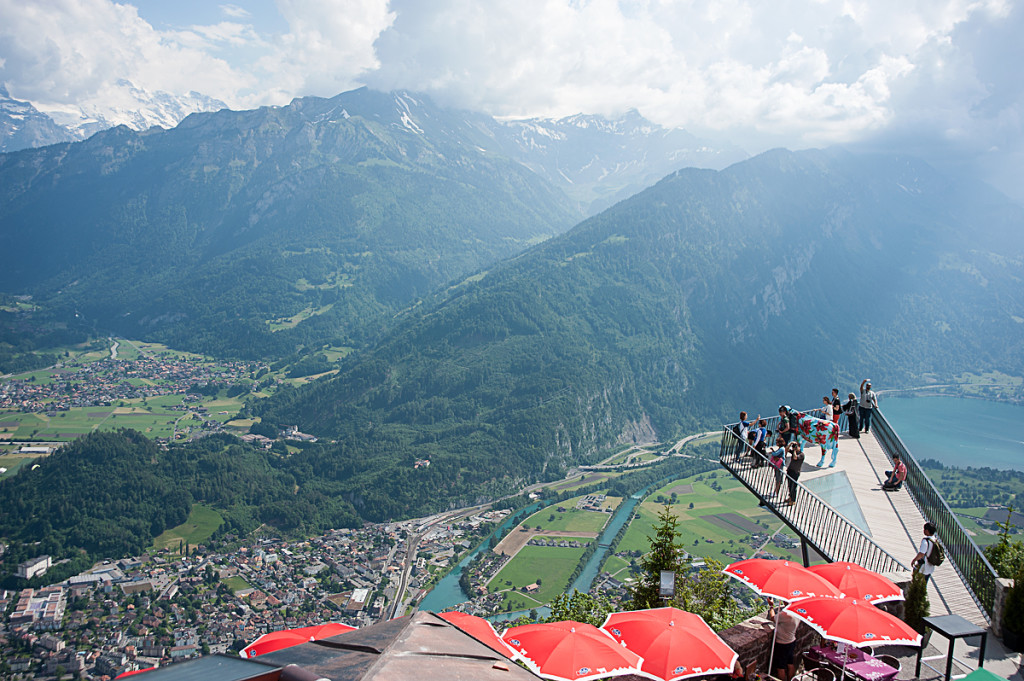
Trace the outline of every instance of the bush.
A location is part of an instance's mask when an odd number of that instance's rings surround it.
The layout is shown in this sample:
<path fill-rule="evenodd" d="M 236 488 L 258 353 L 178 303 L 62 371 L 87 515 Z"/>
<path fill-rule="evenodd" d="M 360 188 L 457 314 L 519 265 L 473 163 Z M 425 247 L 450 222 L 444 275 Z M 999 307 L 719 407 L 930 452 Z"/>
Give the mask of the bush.
<path fill-rule="evenodd" d="M 905 622 L 919 633 L 924 634 L 925 630 L 924 618 L 930 615 L 930 604 L 927 593 L 927 577 L 915 570 L 912 574 L 912 579 L 906 595 L 905 610 Z"/>

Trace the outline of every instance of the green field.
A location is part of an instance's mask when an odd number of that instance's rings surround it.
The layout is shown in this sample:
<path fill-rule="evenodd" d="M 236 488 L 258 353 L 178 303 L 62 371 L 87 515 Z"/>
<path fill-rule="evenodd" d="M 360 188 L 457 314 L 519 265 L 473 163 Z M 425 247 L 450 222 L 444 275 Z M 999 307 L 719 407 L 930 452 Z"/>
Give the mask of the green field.
<path fill-rule="evenodd" d="M 67 441 L 96 430 L 113 430 L 121 428 L 132 428 L 151 437 L 170 437 L 177 421 L 179 433 L 201 426 L 204 420 L 215 420 L 225 424 L 237 414 L 243 403 L 241 398 L 218 397 L 187 405 L 191 411 L 200 406 L 207 408 L 206 414 L 184 412 L 173 408 L 182 406 L 182 395 L 165 395 L 141 399 L 117 401 L 111 406 L 77 407 L 58 412 L 52 416 L 38 413 L 0 412 L 0 423 L 13 424 L 0 427 L 0 433 L 9 433 L 11 437 L 22 440 L 47 441 Z"/>
<path fill-rule="evenodd" d="M 664 506 L 655 500 L 660 496 L 669 500 L 673 491 L 677 492 L 676 503 L 670 506 L 671 510 L 679 519 L 678 527 L 681 544 L 686 551 L 699 557 L 711 557 L 726 563 L 733 561 L 722 552 L 752 554 L 753 548 L 741 541 L 750 534 L 750 528 L 742 528 L 724 518 L 713 521 L 703 517 L 735 514 L 733 520 L 747 521 L 761 526 L 760 531 L 770 534 L 781 526 L 781 522 L 766 509 L 759 507 L 754 497 L 738 482 L 723 472 L 715 472 L 674 481 L 653 492 L 638 506 L 636 515 L 617 548 L 618 552 L 636 551 L 647 552 L 650 546 L 648 537 L 653 535 L 658 515 Z M 792 559 L 799 559 L 799 549 L 782 549 L 770 544 L 764 549 L 771 554 Z M 619 557 L 609 556 L 601 570 L 616 572 L 626 565 L 627 561 Z M 719 492 L 708 485 L 713 482 L 720 486 Z M 692 492 L 684 491 L 686 485 L 692 486 Z"/>
<path fill-rule="evenodd" d="M 194 504 L 186 521 L 182 524 L 173 528 L 166 530 L 154 540 L 152 551 L 158 551 L 165 548 L 170 549 L 172 553 L 177 553 L 180 545 L 187 544 L 194 547 L 209 538 L 213 533 L 223 522 L 222 516 L 214 509 L 202 504 Z"/>
<path fill-rule="evenodd" d="M 239 576 L 234 576 L 221 580 L 232 590 L 233 594 L 253 587 L 243 578 Z"/>
<path fill-rule="evenodd" d="M 34 457 L 28 457 L 16 455 L 5 455 L 0 457 L 0 468 L 7 468 L 6 472 L 0 474 L 0 479 L 15 475 L 19 469 L 28 462 L 33 461 Z"/>
<path fill-rule="evenodd" d="M 586 548 L 572 548 L 525 546 L 518 552 L 516 556 L 497 573 L 488 586 L 488 591 L 492 593 L 508 589 L 517 589 L 504 593 L 501 609 L 512 610 L 529 609 L 548 602 L 567 588 L 570 577 Z M 538 591 L 530 594 L 521 593 L 522 587 L 535 583 L 538 579 L 542 580 Z M 581 542 L 592 541 L 585 538 L 577 538 Z M 568 540 L 575 539 L 571 537 L 564 537 Z"/>
<path fill-rule="evenodd" d="M 574 507 L 580 496 L 551 506 L 537 512 L 521 523 L 533 528 L 550 531 L 589 532 L 599 533 L 613 514 L 600 512 L 579 510 Z M 605 502 L 611 502 L 614 508 L 621 499 L 617 497 L 609 497 Z M 566 510 L 560 512 L 556 509 L 560 507 Z"/>

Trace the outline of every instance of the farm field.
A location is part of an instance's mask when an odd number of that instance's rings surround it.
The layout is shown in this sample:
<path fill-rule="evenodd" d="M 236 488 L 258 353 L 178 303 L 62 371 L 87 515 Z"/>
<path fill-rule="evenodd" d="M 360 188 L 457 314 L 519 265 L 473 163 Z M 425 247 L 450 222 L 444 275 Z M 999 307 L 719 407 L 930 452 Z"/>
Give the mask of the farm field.
<path fill-rule="evenodd" d="M 170 549 L 172 553 L 178 553 L 180 545 L 189 545 L 193 547 L 208 539 L 222 523 L 223 519 L 219 512 L 212 508 L 203 504 L 194 504 L 186 521 L 180 525 L 166 530 L 154 539 L 154 543 L 151 550 L 158 551 L 165 548 Z"/>
<path fill-rule="evenodd" d="M 267 372 L 254 363 L 218 362 L 192 354 L 173 351 L 161 345 L 118 339 L 67 350 L 57 366 L 5 377 L 1 380 L 10 399 L 0 411 L 0 451 L 14 451 L 26 443 L 65 442 L 94 431 L 130 428 L 152 437 L 183 439 L 203 429 L 206 421 L 229 422 L 241 409 L 256 371 Z M 111 357 L 116 342 L 116 360 Z"/>
<path fill-rule="evenodd" d="M 491 579 L 487 590 L 492 593 L 508 589 L 516 589 L 505 592 L 501 606 L 502 610 L 527 610 L 547 603 L 567 588 L 570 576 L 576 567 L 586 548 L 574 548 L 525 546 Z M 538 581 L 539 578 L 540 584 L 538 590 L 531 594 L 522 593 L 522 588 Z M 576 538 L 582 543 L 594 540 L 585 538 Z"/>
<path fill-rule="evenodd" d="M 613 514 L 601 512 L 583 510 L 574 508 L 580 496 L 540 510 L 524 520 L 521 524 L 534 528 L 542 532 L 549 531 L 598 533 L 606 524 Z M 621 499 L 617 497 L 607 497 L 603 506 L 615 508 Z M 565 509 L 559 512 L 558 508 Z"/>
<path fill-rule="evenodd" d="M 617 548 L 617 552 L 648 551 L 650 546 L 648 536 L 653 536 L 658 514 L 664 506 L 659 500 L 672 502 L 672 494 L 676 493 L 675 502 L 670 505 L 671 510 L 679 519 L 678 528 L 682 547 L 694 556 L 714 558 L 728 564 L 733 560 L 722 552 L 750 555 L 754 549 L 741 540 L 753 532 L 772 533 L 782 525 L 768 510 L 759 507 L 753 496 L 734 479 L 722 472 L 712 472 L 671 482 L 652 492 L 637 508 L 637 513 Z M 629 564 L 626 558 L 610 555 L 601 570 L 616 573 Z M 785 558 L 799 559 L 799 548 L 783 549 L 770 544 L 764 549 L 769 553 Z"/>

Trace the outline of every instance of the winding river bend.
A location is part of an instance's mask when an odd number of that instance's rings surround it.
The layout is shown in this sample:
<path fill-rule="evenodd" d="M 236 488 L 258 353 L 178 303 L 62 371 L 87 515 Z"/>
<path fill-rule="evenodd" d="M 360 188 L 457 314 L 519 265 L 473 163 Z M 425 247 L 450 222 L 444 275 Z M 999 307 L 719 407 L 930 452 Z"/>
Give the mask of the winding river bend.
<path fill-rule="evenodd" d="M 611 547 L 611 542 L 622 527 L 629 519 L 635 507 L 651 487 L 662 484 L 663 480 L 637 492 L 620 504 L 598 539 L 598 548 L 590 558 L 577 578 L 568 588 L 567 593 L 571 593 L 573 589 L 585 593 L 589 591 Z M 482 551 L 489 548 L 490 535 L 480 546 L 460 561 L 454 569 L 438 583 L 419 605 L 420 609 L 441 612 L 452 608 L 470 599 L 458 584 L 464 568 Z M 534 503 L 505 520 L 495 531 L 496 532 L 512 527 L 546 504 Z M 528 611 L 498 614 L 491 619 L 508 619 L 517 617 Z M 542 615 L 548 608 L 536 608 Z"/>

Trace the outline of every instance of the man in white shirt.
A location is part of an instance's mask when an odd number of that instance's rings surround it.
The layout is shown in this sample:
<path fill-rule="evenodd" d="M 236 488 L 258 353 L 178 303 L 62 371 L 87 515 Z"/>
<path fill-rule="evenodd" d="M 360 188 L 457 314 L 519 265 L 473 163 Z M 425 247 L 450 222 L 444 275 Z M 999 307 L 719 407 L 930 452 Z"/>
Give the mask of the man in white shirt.
<path fill-rule="evenodd" d="M 864 433 L 869 432 L 871 419 L 874 410 L 878 408 L 877 395 L 872 391 L 870 379 L 866 379 L 861 382 L 860 391 L 859 413 L 860 419 L 860 431 Z"/>
<path fill-rule="evenodd" d="M 932 523 L 926 522 L 923 529 L 924 533 L 918 552 L 912 562 L 913 568 L 929 579 L 935 568 L 935 566 L 929 562 L 928 558 L 935 549 L 935 542 L 937 541 L 934 537 L 936 529 Z"/>

